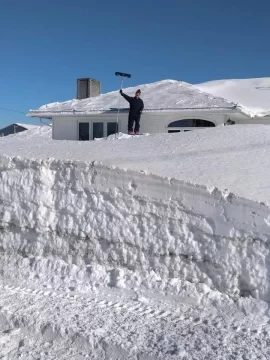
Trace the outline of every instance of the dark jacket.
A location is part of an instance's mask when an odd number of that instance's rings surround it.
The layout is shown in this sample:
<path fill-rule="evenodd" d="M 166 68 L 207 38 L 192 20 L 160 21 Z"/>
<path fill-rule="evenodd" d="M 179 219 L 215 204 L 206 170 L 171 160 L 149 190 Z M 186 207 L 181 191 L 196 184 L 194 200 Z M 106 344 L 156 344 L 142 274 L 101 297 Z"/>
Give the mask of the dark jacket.
<path fill-rule="evenodd" d="M 138 99 L 135 97 L 131 97 L 125 94 L 121 91 L 120 94 L 129 102 L 130 106 L 130 114 L 134 115 L 135 116 L 140 116 L 144 108 L 144 104 L 142 100 L 143 99 L 138 98 Z"/>

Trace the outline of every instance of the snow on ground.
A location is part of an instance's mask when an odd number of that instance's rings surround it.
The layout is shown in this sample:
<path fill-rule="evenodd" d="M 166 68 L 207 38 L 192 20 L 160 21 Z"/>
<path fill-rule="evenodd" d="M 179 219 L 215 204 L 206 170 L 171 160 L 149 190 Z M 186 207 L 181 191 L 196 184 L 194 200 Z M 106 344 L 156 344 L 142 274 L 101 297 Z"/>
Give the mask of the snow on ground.
<path fill-rule="evenodd" d="M 46 126 L 12 136 L 0 138 L 0 153 L 13 157 L 18 156 L 41 159 L 52 158 L 60 160 L 98 161 L 106 165 L 158 175 L 164 177 L 174 178 L 195 184 L 204 185 L 208 188 L 217 187 L 223 191 L 227 189 L 237 195 L 253 200 L 270 204 L 270 188 L 269 175 L 267 171 L 270 167 L 270 127 L 263 125 L 236 125 L 200 130 L 191 132 L 168 134 L 160 134 L 131 137 L 125 134 L 121 135 L 122 139 L 118 141 L 91 141 L 87 142 L 67 141 L 55 141 L 51 139 L 51 129 Z"/>
<path fill-rule="evenodd" d="M 195 85 L 199 89 L 214 96 L 222 97 L 228 100 L 241 105 L 252 112 L 258 116 L 263 116 L 270 115 L 270 78 L 255 78 L 253 79 L 237 79 L 219 80 L 211 81 Z"/>
<path fill-rule="evenodd" d="M 0 356 L 10 359 L 132 359 L 136 360 L 173 359 L 270 359 L 270 260 L 269 255 L 270 233 L 270 208 L 258 201 L 269 202 L 269 131 L 267 126 L 230 126 L 184 133 L 128 137 L 120 135 L 117 140 L 88 142 L 54 141 L 50 139 L 51 129 L 43 127 L 0 139 L 0 320 Z"/>
<path fill-rule="evenodd" d="M 235 107 L 235 104 L 229 101 L 203 92 L 199 90 L 192 85 L 184 82 L 173 80 L 164 80 L 162 81 L 141 85 L 134 87 L 127 88 L 123 91 L 130 96 L 134 96 L 137 89 L 140 88 L 142 93 L 142 97 L 145 104 L 144 112 L 156 110 L 181 109 L 210 109 L 214 111 L 222 109 L 231 109 Z M 119 91 L 114 91 L 102 95 L 81 100 L 75 99 L 61 103 L 57 102 L 42 106 L 37 110 L 30 110 L 28 115 L 35 116 L 42 116 L 44 113 L 46 117 L 53 113 L 53 116 L 61 115 L 61 113 L 69 113 L 73 114 L 74 112 L 89 113 L 96 111 L 100 112 L 109 110 L 118 107 L 119 97 Z M 120 96 L 120 108 L 128 108 L 128 104 L 124 98 Z"/>

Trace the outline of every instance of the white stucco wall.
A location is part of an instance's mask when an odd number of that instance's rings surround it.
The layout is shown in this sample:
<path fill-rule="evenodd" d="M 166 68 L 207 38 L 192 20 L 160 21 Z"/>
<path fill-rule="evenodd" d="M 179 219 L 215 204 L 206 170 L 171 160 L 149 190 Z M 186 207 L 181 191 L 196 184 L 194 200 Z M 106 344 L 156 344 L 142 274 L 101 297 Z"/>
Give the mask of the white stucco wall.
<path fill-rule="evenodd" d="M 56 140 L 77 140 L 77 120 L 72 117 L 57 117 L 52 119 L 52 138 Z"/>
<path fill-rule="evenodd" d="M 192 119 L 196 118 L 213 122 L 215 126 L 222 125 L 226 119 L 226 114 L 212 113 L 211 115 L 210 113 L 194 111 L 195 112 L 187 111 L 180 112 L 167 112 L 155 114 L 149 113 L 143 114 L 141 121 L 141 132 L 154 133 L 168 133 L 168 125 L 173 122 L 177 120 Z"/>
<path fill-rule="evenodd" d="M 252 118 L 246 117 L 240 118 L 239 120 L 239 117 L 237 122 L 236 120 L 236 123 L 241 124 L 261 124 L 270 125 L 270 116 L 266 117 L 256 117 Z"/>
<path fill-rule="evenodd" d="M 169 123 L 179 120 L 194 118 L 211 121 L 217 126 L 224 124 L 229 118 L 237 124 L 270 124 L 270 117 L 258 118 L 251 118 L 244 114 L 238 113 L 223 113 L 213 112 L 211 113 L 195 111 L 194 112 L 188 111 L 177 112 L 143 113 L 140 122 L 141 127 L 140 130 L 141 133 L 167 133 Z M 79 140 L 79 122 L 85 122 L 89 123 L 90 135 L 90 141 L 92 138 L 92 122 L 104 122 L 104 136 L 106 136 L 106 122 L 116 122 L 117 118 L 117 113 L 113 114 L 97 114 L 85 116 L 64 116 L 53 118 L 53 139 L 60 140 Z M 123 133 L 127 133 L 128 117 L 128 113 L 119 114 L 119 131 Z"/>
<path fill-rule="evenodd" d="M 168 133 L 168 123 L 178 120 L 193 118 L 197 118 L 213 122 L 217 126 L 223 124 L 228 117 L 226 114 L 200 112 L 196 111 L 192 112 L 184 111 L 179 112 L 148 113 L 143 113 L 141 118 L 140 125 L 140 133 Z M 90 123 L 90 139 L 92 139 L 92 122 L 105 122 L 104 131 L 104 136 L 106 136 L 106 122 L 116 122 L 117 118 L 117 114 L 97 114 L 85 116 L 71 116 L 57 117 L 53 118 L 53 139 L 60 140 L 79 140 L 78 136 L 79 122 L 85 122 Z M 127 132 L 128 118 L 128 113 L 119 114 L 119 131 L 125 133 Z"/>

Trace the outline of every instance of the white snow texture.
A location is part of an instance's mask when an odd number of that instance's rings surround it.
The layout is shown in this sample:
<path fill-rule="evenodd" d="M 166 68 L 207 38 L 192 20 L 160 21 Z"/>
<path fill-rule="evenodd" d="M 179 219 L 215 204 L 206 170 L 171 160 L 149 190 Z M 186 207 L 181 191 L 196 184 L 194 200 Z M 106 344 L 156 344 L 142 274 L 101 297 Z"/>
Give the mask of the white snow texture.
<path fill-rule="evenodd" d="M 220 80 L 194 85 L 182 81 L 172 80 L 163 80 L 148 84 L 142 84 L 135 87 L 129 87 L 124 90 L 129 96 L 134 96 L 136 90 L 140 87 L 145 105 L 144 112 L 158 111 L 183 110 L 208 110 L 215 111 L 235 109 L 252 117 L 270 115 L 270 78 L 259 78 L 255 79 Z M 53 117 L 66 115 L 100 113 L 108 111 L 118 108 L 119 95 L 119 91 L 114 91 L 95 97 L 79 100 L 75 99 L 63 102 L 56 102 L 44 105 L 38 109 L 29 111 L 29 116 L 46 117 Z M 122 98 L 120 98 L 120 108 L 127 109 L 127 102 Z"/>
<path fill-rule="evenodd" d="M 254 184 L 236 184 L 242 179 L 241 170 L 247 174 L 259 167 L 260 156 L 254 162 L 254 143 L 261 141 L 261 157 L 265 157 L 268 144 L 266 137 L 257 139 L 268 127 L 234 126 L 189 133 L 134 137 L 121 137 L 115 141 L 101 141 L 86 143 L 52 141 L 48 138 L 50 131 L 45 127 L 0 139 L 0 236 L 1 322 L 3 331 L 0 335 L 0 355 L 16 359 L 39 350 L 41 359 L 65 358 L 118 359 L 267 359 L 270 355 L 269 339 L 270 263 L 269 251 L 270 237 L 270 207 L 257 201 L 262 195 Z M 232 175 L 229 166 L 219 173 L 218 162 L 224 159 L 222 152 L 226 142 L 232 144 L 225 154 L 245 152 L 249 161 L 240 166 L 243 159 L 238 158 L 239 170 Z M 217 173 L 205 167 L 210 183 L 204 185 L 204 175 L 200 176 L 201 168 L 191 168 L 190 173 L 182 174 L 181 163 L 189 155 L 198 162 L 216 161 Z M 131 148 L 145 163 L 145 167 L 130 158 Z M 188 143 L 198 147 L 196 155 L 182 145 Z M 148 148 L 156 149 L 156 154 L 147 159 Z M 241 198 L 230 191 L 242 187 Z M 239 143 L 239 137 L 246 134 L 246 144 Z M 229 190 L 222 188 L 223 181 L 230 183 Z M 204 147 L 205 152 L 202 157 L 198 151 Z M 188 175 L 195 181 L 186 182 Z M 170 157 L 173 148 L 176 156 Z"/>

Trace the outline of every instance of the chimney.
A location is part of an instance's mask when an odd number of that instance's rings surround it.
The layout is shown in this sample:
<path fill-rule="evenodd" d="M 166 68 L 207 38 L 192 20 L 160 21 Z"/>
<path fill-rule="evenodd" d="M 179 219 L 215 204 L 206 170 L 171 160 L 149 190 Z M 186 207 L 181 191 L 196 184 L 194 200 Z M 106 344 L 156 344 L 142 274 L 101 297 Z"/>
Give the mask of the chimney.
<path fill-rule="evenodd" d="M 93 97 L 100 95 L 101 91 L 101 84 L 98 80 L 90 78 L 81 78 L 77 79 L 77 99 L 83 99 Z"/>

